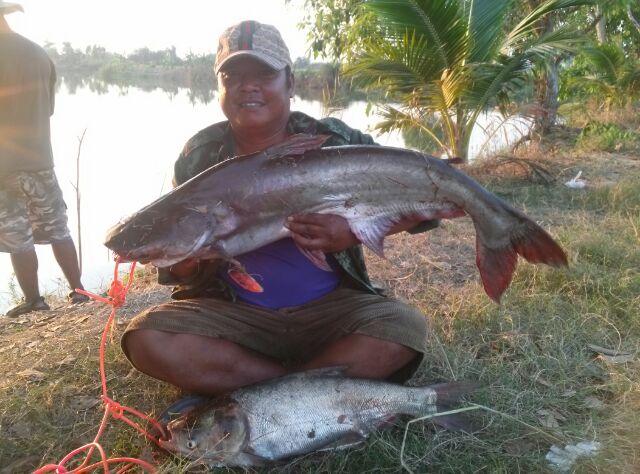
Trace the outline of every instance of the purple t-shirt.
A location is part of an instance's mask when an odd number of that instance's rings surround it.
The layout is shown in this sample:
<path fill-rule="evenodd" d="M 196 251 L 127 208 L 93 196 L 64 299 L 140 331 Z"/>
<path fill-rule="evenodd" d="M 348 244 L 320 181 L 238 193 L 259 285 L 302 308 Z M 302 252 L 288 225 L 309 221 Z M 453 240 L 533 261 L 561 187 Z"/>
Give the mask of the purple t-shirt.
<path fill-rule="evenodd" d="M 227 274 L 223 277 L 234 289 L 239 300 L 248 303 L 267 308 L 274 309 L 300 305 L 321 297 L 335 289 L 339 285 L 340 277 L 337 263 L 331 256 L 327 259 L 333 271 L 326 271 L 319 268 L 300 251 L 291 238 L 285 238 L 234 258 L 242 264 L 246 271 L 265 289 L 261 294 L 248 291 L 238 285 Z"/>

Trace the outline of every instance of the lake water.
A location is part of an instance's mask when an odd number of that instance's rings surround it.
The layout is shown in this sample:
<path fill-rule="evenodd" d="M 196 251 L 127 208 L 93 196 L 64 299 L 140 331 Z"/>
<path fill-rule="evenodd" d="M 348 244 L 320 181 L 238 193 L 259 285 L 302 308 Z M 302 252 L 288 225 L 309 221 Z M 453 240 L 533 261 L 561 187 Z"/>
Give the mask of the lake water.
<path fill-rule="evenodd" d="M 83 272 L 83 281 L 87 289 L 94 291 L 105 289 L 111 281 L 114 264 L 102 243 L 106 230 L 120 219 L 139 209 L 170 189 L 174 162 L 187 139 L 197 131 L 224 118 L 218 106 L 217 97 L 207 104 L 191 100 L 188 89 L 179 89 L 169 94 L 159 89 L 147 92 L 130 86 L 126 90 L 113 86 L 102 86 L 99 93 L 86 86 L 74 87 L 72 94 L 63 83 L 56 96 L 56 111 L 52 118 L 52 141 L 57 176 L 68 206 L 69 224 L 76 246 L 78 242 L 75 181 L 79 138 L 86 129 L 80 156 L 80 178 Z M 50 246 L 36 246 L 39 262 L 39 278 L 42 294 L 64 294 L 68 291 L 62 273 L 54 259 Z M 495 134 L 489 144 L 482 129 L 478 128 L 472 137 L 471 156 L 477 154 L 481 149 L 496 148 L 516 139 L 527 130 L 523 123 L 512 123 L 507 129 Z M 8 254 L 0 254 L 0 313 L 7 308 L 14 297 L 17 286 Z M 346 109 L 330 113 L 356 128 L 367 131 L 378 118 L 366 115 L 366 102 L 353 102 Z M 315 117 L 325 116 L 326 112 L 321 101 L 303 100 L 296 96 L 291 107 Z M 372 134 L 378 143 L 389 146 L 404 146 L 400 134 Z M 492 116 L 484 118 L 484 123 L 496 123 Z"/>

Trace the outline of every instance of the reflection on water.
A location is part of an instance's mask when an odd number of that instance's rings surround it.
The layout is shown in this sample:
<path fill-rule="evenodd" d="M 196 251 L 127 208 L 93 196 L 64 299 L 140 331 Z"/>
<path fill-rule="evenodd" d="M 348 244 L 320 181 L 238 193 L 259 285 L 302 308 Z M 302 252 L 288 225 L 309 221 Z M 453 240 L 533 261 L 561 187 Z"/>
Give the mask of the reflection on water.
<path fill-rule="evenodd" d="M 81 195 L 81 213 L 83 260 L 83 282 L 88 289 L 95 291 L 105 289 L 113 274 L 113 263 L 102 243 L 103 237 L 110 226 L 149 203 L 170 189 L 173 164 L 186 140 L 196 132 L 224 118 L 217 103 L 217 90 L 213 88 L 188 88 L 164 85 L 140 84 L 140 78 L 134 84 L 121 81 L 117 84 L 93 79 L 65 76 L 57 91 L 55 113 L 52 118 L 52 142 L 57 176 L 68 204 L 76 201 L 74 186 L 78 183 Z M 63 279 L 49 246 L 37 246 L 41 291 L 46 294 L 56 291 Z M 367 104 L 362 101 L 350 102 L 347 108 L 331 111 L 330 115 L 340 118 L 354 128 L 367 131 L 379 120 L 377 116 L 367 113 Z M 8 254 L 0 254 L 0 313 L 8 306 L 11 295 L 12 270 Z M 320 118 L 329 114 L 321 99 L 311 99 L 296 95 L 291 108 Z M 370 132 L 380 145 L 403 147 L 405 143 L 399 134 L 380 134 Z M 78 217 L 74 205 L 69 211 L 69 225 L 76 243 Z M 86 128 L 80 159 L 80 182 L 76 183 L 76 157 L 78 153 L 78 140 Z M 478 128 L 472 138 L 472 151 L 486 142 L 486 135 Z M 496 119 L 490 114 L 485 117 L 485 128 Z M 512 131 L 494 133 L 495 138 L 505 138 Z"/>
<path fill-rule="evenodd" d="M 80 89 L 87 89 L 93 93 L 100 95 L 113 94 L 115 89 L 119 95 L 127 95 L 131 87 L 147 92 L 158 90 L 162 91 L 171 99 L 177 96 L 181 90 L 185 90 L 189 101 L 193 106 L 197 103 L 208 104 L 213 101 L 216 89 L 215 84 L 211 85 L 204 84 L 200 81 L 181 86 L 179 82 L 164 76 L 119 76 L 106 79 L 99 79 L 94 76 L 78 75 L 71 73 L 66 73 L 57 84 L 57 93 L 63 87 L 67 88 L 68 93 L 73 95 Z"/>
<path fill-rule="evenodd" d="M 87 89 L 93 93 L 101 95 L 114 93 L 113 86 L 119 95 L 127 95 L 131 87 L 147 92 L 159 90 L 163 92 L 170 98 L 176 97 L 179 92 L 186 92 L 189 102 L 193 105 L 198 103 L 206 105 L 214 100 L 217 89 L 217 84 L 213 75 L 203 78 L 186 75 L 156 74 L 111 74 L 108 70 L 100 72 L 100 76 L 65 71 L 57 84 L 57 91 L 64 87 L 70 94 L 74 94 L 80 89 Z M 365 97 L 364 93 L 349 90 L 346 82 L 338 91 L 329 89 L 325 80 L 321 77 L 302 75 L 296 82 L 296 94 L 301 100 L 310 101 L 330 102 L 340 108 L 344 108 L 354 101 L 362 101 Z"/>

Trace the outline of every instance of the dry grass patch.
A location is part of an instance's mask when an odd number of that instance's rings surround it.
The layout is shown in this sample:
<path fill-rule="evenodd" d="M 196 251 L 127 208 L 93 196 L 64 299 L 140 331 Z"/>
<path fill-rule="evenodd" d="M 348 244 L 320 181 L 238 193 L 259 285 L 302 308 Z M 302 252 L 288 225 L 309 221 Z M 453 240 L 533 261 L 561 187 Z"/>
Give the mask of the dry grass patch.
<path fill-rule="evenodd" d="M 603 446 L 596 458 L 582 459 L 576 468 L 579 472 L 638 473 L 640 454 L 640 356 L 640 171 L 638 156 L 602 154 L 588 157 L 572 151 L 561 154 L 562 140 L 536 163 L 548 169 L 554 180 L 545 185 L 534 182 L 519 164 L 493 166 L 487 160 L 467 170 L 505 199 L 524 210 L 556 236 L 569 253 L 570 267 L 563 271 L 533 266 L 521 261 L 510 289 L 498 307 L 482 291 L 475 265 L 475 233 L 468 218 L 444 222 L 441 228 L 421 235 L 400 235 L 389 238 L 386 261 L 369 254 L 369 265 L 373 278 L 389 287 L 391 292 L 417 305 L 432 320 L 432 341 L 426 362 L 412 383 L 418 384 L 465 379 L 479 380 L 483 388 L 460 405 L 481 407 L 465 416 L 476 429 L 470 434 L 441 431 L 428 422 L 412 423 L 405 432 L 403 423 L 396 429 L 375 434 L 365 445 L 346 451 L 311 455 L 282 466 L 252 470 L 267 473 L 392 473 L 404 471 L 453 473 L 468 472 L 549 472 L 545 456 L 550 447 L 596 440 Z M 55 461 L 94 437 L 102 415 L 97 353 L 100 333 L 110 310 L 97 302 L 78 307 L 60 306 L 51 311 L 0 323 L 0 469 L 26 473 L 38 466 Z M 178 392 L 131 369 L 120 350 L 118 340 L 126 320 L 143 308 L 168 298 L 167 290 L 154 285 L 148 275 L 132 292 L 107 347 L 107 372 L 111 394 L 116 401 L 156 415 Z M 146 442 L 126 425 L 112 420 L 102 442 L 111 455 L 150 456 L 166 473 L 206 471 L 150 449 Z M 589 184 L 585 190 L 571 190 L 562 185 L 581 168 Z M 597 352 L 594 345 L 613 351 L 614 355 Z M 534 150 L 521 159 L 537 160 Z"/>

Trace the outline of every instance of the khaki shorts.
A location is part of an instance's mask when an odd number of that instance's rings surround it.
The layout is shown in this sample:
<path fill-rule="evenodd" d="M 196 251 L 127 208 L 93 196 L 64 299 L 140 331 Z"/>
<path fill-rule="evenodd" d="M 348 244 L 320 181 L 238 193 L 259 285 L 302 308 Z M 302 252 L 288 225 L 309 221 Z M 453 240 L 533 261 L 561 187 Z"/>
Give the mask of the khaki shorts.
<path fill-rule="evenodd" d="M 20 172 L 0 178 L 0 252 L 13 253 L 19 253 L 32 249 L 34 244 L 48 244 L 69 239 L 70 233 L 67 224 L 66 206 L 53 169 L 44 171 Z"/>
<path fill-rule="evenodd" d="M 379 296 L 348 288 L 340 288 L 323 297 L 300 306 L 272 310 L 242 303 L 210 298 L 201 298 L 171 302 L 150 308 L 134 318 L 126 329 L 122 339 L 123 350 L 127 353 L 124 340 L 129 332 L 141 329 L 152 329 L 175 333 L 184 333 L 225 339 L 281 361 L 286 365 L 304 363 L 318 353 L 329 343 L 350 334 L 366 335 L 406 346 L 418 352 L 419 356 L 394 376 L 393 380 L 401 382 L 411 377 L 422 360 L 426 349 L 428 328 L 425 316 L 416 309 L 396 299 Z"/>

